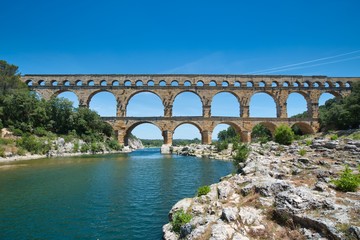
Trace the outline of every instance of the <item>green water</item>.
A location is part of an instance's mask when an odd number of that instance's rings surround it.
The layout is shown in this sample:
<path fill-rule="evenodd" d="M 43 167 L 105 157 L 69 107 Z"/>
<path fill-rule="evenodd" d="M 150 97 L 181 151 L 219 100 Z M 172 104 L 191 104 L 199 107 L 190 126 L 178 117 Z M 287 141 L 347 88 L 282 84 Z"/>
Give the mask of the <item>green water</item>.
<path fill-rule="evenodd" d="M 231 163 L 213 160 L 179 156 L 161 155 L 158 149 L 144 149 L 129 154 L 125 154 L 63 158 L 34 160 L 0 165 L 0 239 L 162 239 L 162 225 L 168 222 L 167 215 L 173 204 L 185 197 L 193 197 L 198 187 L 202 185 L 218 182 L 219 178 L 232 172 L 233 168 Z"/>

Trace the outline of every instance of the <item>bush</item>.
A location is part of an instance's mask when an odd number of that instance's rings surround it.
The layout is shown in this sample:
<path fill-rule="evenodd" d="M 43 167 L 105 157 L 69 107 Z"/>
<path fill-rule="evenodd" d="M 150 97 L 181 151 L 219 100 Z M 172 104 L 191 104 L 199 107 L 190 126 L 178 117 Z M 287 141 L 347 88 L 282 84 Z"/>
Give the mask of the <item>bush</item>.
<path fill-rule="evenodd" d="M 38 127 L 34 129 L 34 134 L 38 136 L 46 136 L 48 135 L 48 131 L 47 131 L 42 127 Z"/>
<path fill-rule="evenodd" d="M 338 179 L 332 181 L 336 186 L 338 190 L 345 192 L 355 192 L 360 185 L 360 174 L 353 174 L 351 169 L 350 169 L 348 165 L 346 165 L 344 170 Z M 360 171 L 360 166 L 359 169 Z"/>
<path fill-rule="evenodd" d="M 304 149 L 300 149 L 299 151 L 299 155 L 302 156 L 304 156 L 305 155 L 307 151 Z"/>
<path fill-rule="evenodd" d="M 233 164 L 234 162 L 235 167 L 239 168 L 239 163 L 245 162 L 248 157 L 250 153 L 251 149 L 247 144 L 239 144 L 237 150 L 236 154 L 233 158 L 234 160 Z"/>
<path fill-rule="evenodd" d="M 17 155 L 21 156 L 25 156 L 26 154 L 26 150 L 20 147 L 19 149 L 18 147 L 17 154 Z"/>
<path fill-rule="evenodd" d="M 286 145 L 290 145 L 294 139 L 294 134 L 292 130 L 289 126 L 282 124 L 280 126 L 275 129 L 275 135 L 274 133 L 275 142 L 279 143 L 280 144 Z"/>
<path fill-rule="evenodd" d="M 312 144 L 312 140 L 308 139 L 307 141 L 306 139 L 306 146 L 310 146 Z"/>
<path fill-rule="evenodd" d="M 117 141 L 113 139 L 114 140 L 108 140 L 107 139 L 106 144 L 110 150 L 113 150 L 118 151 L 122 149 L 121 145 L 117 142 L 119 141 Z"/>
<path fill-rule="evenodd" d="M 25 149 L 33 154 L 44 154 L 48 152 L 51 149 L 50 144 L 45 141 L 44 142 L 40 139 L 39 139 L 32 135 L 26 135 L 17 141 L 17 146 Z"/>
<path fill-rule="evenodd" d="M 85 153 L 89 151 L 90 149 L 89 145 L 85 143 L 81 146 L 80 152 L 81 150 L 81 153 Z"/>
<path fill-rule="evenodd" d="M 76 153 L 79 151 L 79 141 L 75 141 L 77 142 L 74 142 L 73 152 Z"/>
<path fill-rule="evenodd" d="M 100 145 L 101 144 L 95 143 L 97 142 L 92 142 L 90 148 L 91 152 L 94 153 L 102 151 L 102 149 Z"/>
<path fill-rule="evenodd" d="M 185 224 L 189 222 L 191 222 L 190 221 L 192 217 L 191 215 L 186 213 L 185 213 L 182 209 L 174 213 L 172 219 L 171 223 L 174 232 L 180 233 L 180 227 Z"/>
<path fill-rule="evenodd" d="M 2 147 L 0 147 L 0 157 L 5 158 L 5 149 Z"/>
<path fill-rule="evenodd" d="M 334 134 L 330 136 L 330 140 L 337 140 L 338 139 L 338 135 L 336 134 Z"/>
<path fill-rule="evenodd" d="M 197 191 L 197 195 L 198 197 L 204 195 L 205 195 L 210 192 L 210 186 L 204 185 L 206 186 L 203 186 L 199 187 Z"/>

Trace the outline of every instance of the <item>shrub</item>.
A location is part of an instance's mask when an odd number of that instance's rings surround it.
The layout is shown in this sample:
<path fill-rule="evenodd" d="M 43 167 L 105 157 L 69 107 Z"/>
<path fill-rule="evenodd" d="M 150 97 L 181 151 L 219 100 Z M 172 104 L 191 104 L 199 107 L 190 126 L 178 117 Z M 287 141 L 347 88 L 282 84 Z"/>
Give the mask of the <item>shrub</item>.
<path fill-rule="evenodd" d="M 0 157 L 5 158 L 6 157 L 5 154 L 5 149 L 2 147 L 0 147 Z"/>
<path fill-rule="evenodd" d="M 204 185 L 206 186 L 203 186 L 199 187 L 197 191 L 197 195 L 198 197 L 204 195 L 205 195 L 210 192 L 210 186 Z"/>
<path fill-rule="evenodd" d="M 312 144 L 312 140 L 308 139 L 307 141 L 306 139 L 306 146 L 310 146 Z"/>
<path fill-rule="evenodd" d="M 182 209 L 174 213 L 172 219 L 171 223 L 174 232 L 180 233 L 180 227 L 185 224 L 189 222 L 191 222 L 190 221 L 192 217 L 191 215 L 186 213 L 185 213 Z"/>
<path fill-rule="evenodd" d="M 251 149 L 247 144 L 239 144 L 238 148 L 237 149 L 236 155 L 233 157 L 234 161 L 233 164 L 234 162 L 235 167 L 239 168 L 239 163 L 245 162 L 248 157 L 250 153 Z"/>
<path fill-rule="evenodd" d="M 38 136 L 46 136 L 48 135 L 48 131 L 47 131 L 42 127 L 38 127 L 34 129 L 34 134 Z"/>
<path fill-rule="evenodd" d="M 280 144 L 286 145 L 290 145 L 294 139 L 294 134 L 292 130 L 289 126 L 282 124 L 280 126 L 275 129 L 275 135 L 274 133 L 275 142 L 279 143 Z"/>
<path fill-rule="evenodd" d="M 26 150 L 20 147 L 19 149 L 18 147 L 17 154 L 17 155 L 21 156 L 25 156 L 26 154 Z"/>
<path fill-rule="evenodd" d="M 91 152 L 94 153 L 102 151 L 102 149 L 100 145 L 101 144 L 95 143 L 97 142 L 92 142 L 90 148 Z"/>
<path fill-rule="evenodd" d="M 215 146 L 216 146 L 218 152 L 219 152 L 228 148 L 228 142 L 226 141 L 217 141 Z"/>
<path fill-rule="evenodd" d="M 88 144 L 84 143 L 81 147 L 81 151 L 80 149 L 81 153 L 85 153 L 89 151 L 90 149 L 90 148 Z"/>
<path fill-rule="evenodd" d="M 300 149 L 299 151 L 299 155 L 302 156 L 304 156 L 305 155 L 307 151 L 304 149 Z"/>
<path fill-rule="evenodd" d="M 336 134 L 334 134 L 330 136 L 330 139 L 333 140 L 337 140 L 338 139 L 338 135 Z"/>
<path fill-rule="evenodd" d="M 119 141 L 117 141 L 113 139 L 114 140 L 108 140 L 107 139 L 106 144 L 110 150 L 114 150 L 118 151 L 122 149 L 121 145 L 117 142 Z"/>
<path fill-rule="evenodd" d="M 79 151 L 79 142 L 77 141 L 75 142 L 74 143 L 73 152 L 76 153 Z"/>
<path fill-rule="evenodd" d="M 350 169 L 348 165 L 346 165 L 344 171 L 343 171 L 338 179 L 332 181 L 336 186 L 338 190 L 346 192 L 355 192 L 360 185 L 360 174 L 353 174 L 351 169 Z"/>

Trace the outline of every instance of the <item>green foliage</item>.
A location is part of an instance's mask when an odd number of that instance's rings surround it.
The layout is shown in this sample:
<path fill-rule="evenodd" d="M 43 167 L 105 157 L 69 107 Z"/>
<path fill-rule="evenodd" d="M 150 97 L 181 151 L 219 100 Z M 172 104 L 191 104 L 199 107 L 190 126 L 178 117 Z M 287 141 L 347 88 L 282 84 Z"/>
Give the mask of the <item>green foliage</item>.
<path fill-rule="evenodd" d="M 230 126 L 231 127 L 229 127 L 225 130 L 220 131 L 218 134 L 218 141 L 226 141 L 226 140 L 228 141 L 232 139 L 237 136 L 237 134 L 234 128 Z"/>
<path fill-rule="evenodd" d="M 337 140 L 338 139 L 338 135 L 336 134 L 334 134 L 330 136 L 330 139 L 333 140 Z"/>
<path fill-rule="evenodd" d="M 300 157 L 301 156 L 305 156 L 307 152 L 305 149 L 300 149 L 299 152 Z"/>
<path fill-rule="evenodd" d="M 309 118 L 309 114 L 308 111 L 304 111 L 303 113 L 297 114 L 290 117 L 291 118 Z"/>
<path fill-rule="evenodd" d="M 239 144 L 237 148 L 236 154 L 233 158 L 234 160 L 233 164 L 234 162 L 235 167 L 239 168 L 239 163 L 241 163 L 245 162 L 249 155 L 251 151 L 251 148 L 246 144 Z"/>
<path fill-rule="evenodd" d="M 106 141 L 106 143 L 107 147 L 111 150 L 119 151 L 123 148 L 122 147 L 118 142 L 118 141 L 114 139 L 112 140 L 110 140 L 110 139 Z"/>
<path fill-rule="evenodd" d="M 42 136 L 46 136 L 50 133 L 43 127 L 38 127 L 34 129 L 34 134 L 41 137 Z"/>
<path fill-rule="evenodd" d="M 272 139 L 272 135 L 269 129 L 267 129 L 264 125 L 260 124 L 257 124 L 253 129 L 251 135 L 252 141 L 255 142 L 265 143 L 271 140 Z"/>
<path fill-rule="evenodd" d="M 279 143 L 280 144 L 286 145 L 290 145 L 294 139 L 294 134 L 292 130 L 289 126 L 282 124 L 280 126 L 275 129 L 275 133 L 274 136 L 275 142 Z"/>
<path fill-rule="evenodd" d="M 5 156 L 5 150 L 1 145 L 0 147 L 0 157 L 4 158 Z"/>
<path fill-rule="evenodd" d="M 229 145 L 228 141 L 217 141 L 215 144 L 217 151 L 219 151 L 219 152 L 228 148 L 228 143 Z"/>
<path fill-rule="evenodd" d="M 306 142 L 306 146 L 310 146 L 312 144 L 312 140 L 308 139 L 309 140 L 306 140 L 305 144 Z"/>
<path fill-rule="evenodd" d="M 198 197 L 204 195 L 205 195 L 210 192 L 211 189 L 209 188 L 211 187 L 206 185 L 204 186 L 199 187 L 197 191 L 197 195 Z"/>
<path fill-rule="evenodd" d="M 17 151 L 17 155 L 21 156 L 25 156 L 26 154 L 26 150 L 20 147 L 19 147 Z"/>
<path fill-rule="evenodd" d="M 82 152 L 80 153 L 85 153 L 89 151 L 90 149 L 89 145 L 86 143 L 82 145 L 80 151 Z"/>
<path fill-rule="evenodd" d="M 96 142 L 92 142 L 90 146 L 90 149 L 92 153 L 96 153 L 102 151 L 101 145 L 100 144 Z"/>
<path fill-rule="evenodd" d="M 338 179 L 332 181 L 336 186 L 338 190 L 346 192 L 355 192 L 360 185 L 360 174 L 353 174 L 351 169 L 350 169 L 348 165 L 346 165 L 344 171 L 343 171 Z M 359 169 L 360 171 L 360 166 Z"/>
<path fill-rule="evenodd" d="M 17 146 L 22 148 L 32 153 L 33 154 L 46 154 L 51 148 L 50 144 L 46 141 L 42 141 L 42 140 L 32 135 L 24 135 L 23 137 L 17 140 Z"/>
<path fill-rule="evenodd" d="M 352 91 L 350 95 L 344 98 L 340 99 L 331 99 L 326 101 L 325 105 L 319 108 L 320 118 L 320 123 L 322 128 L 326 130 L 333 129 L 343 129 L 358 128 L 360 124 L 360 82 L 354 82 L 352 87 Z"/>
<path fill-rule="evenodd" d="M 185 224 L 190 222 L 192 217 L 191 214 L 189 214 L 185 213 L 182 209 L 174 213 L 172 219 L 171 224 L 174 232 L 180 233 L 180 227 Z"/>
<path fill-rule="evenodd" d="M 73 152 L 76 153 L 78 152 L 80 148 L 79 141 L 75 141 L 74 144 L 73 148 Z"/>
<path fill-rule="evenodd" d="M 26 84 L 23 83 L 20 79 L 20 75 L 18 72 L 18 67 L 14 65 L 10 64 L 3 60 L 0 60 L 0 96 L 5 95 L 11 92 L 16 89 L 27 90 Z"/>

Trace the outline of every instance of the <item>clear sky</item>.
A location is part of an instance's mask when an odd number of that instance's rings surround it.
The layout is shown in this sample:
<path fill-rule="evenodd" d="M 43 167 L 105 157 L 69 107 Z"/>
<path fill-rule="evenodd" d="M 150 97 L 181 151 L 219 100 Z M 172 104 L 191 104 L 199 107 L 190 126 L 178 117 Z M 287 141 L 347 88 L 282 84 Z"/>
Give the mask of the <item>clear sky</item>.
<path fill-rule="evenodd" d="M 0 20 L 2 24 L 0 35 L 0 58 L 19 66 L 22 74 L 123 73 L 203 73 L 230 74 L 284 74 L 346 76 L 360 76 L 360 0 L 319 0 L 225 1 L 187 1 L 125 1 L 74 1 L 64 0 L 42 1 L 38 0 L 30 1 L 2 0 L 0 5 L 1 9 Z M 133 99 L 129 113 L 134 115 L 138 112 L 146 114 L 150 112 L 149 108 L 156 105 L 156 97 L 143 95 Z M 112 115 L 111 109 L 101 113 L 110 105 L 106 97 L 99 95 L 99 100 L 95 100 L 90 106 L 103 115 Z M 183 97 L 174 113 L 182 114 L 199 112 L 199 108 L 185 104 L 191 97 Z M 228 106 L 228 113 L 216 113 L 221 114 L 233 115 L 238 109 L 228 95 L 218 99 L 218 106 Z M 156 138 L 154 131 L 147 127 L 138 126 L 135 133 L 147 138 Z M 303 111 L 302 107 L 297 105 L 303 100 L 295 97 L 287 103 L 292 106 L 289 110 L 289 115 Z M 255 105 L 252 109 L 253 114 L 273 114 L 272 106 Z M 196 137 L 190 128 L 181 129 L 182 136 Z M 152 104 L 147 106 L 143 104 L 147 98 L 152 98 Z M 213 113 L 224 110 L 220 107 L 214 107 Z M 257 101 L 261 103 L 265 101 L 261 95 Z M 155 111 L 163 113 L 161 107 Z"/>

